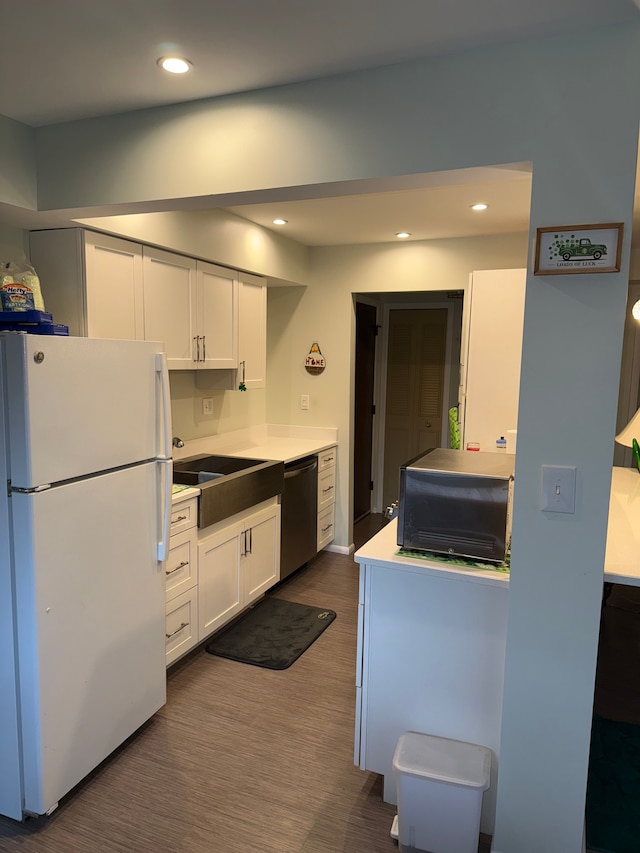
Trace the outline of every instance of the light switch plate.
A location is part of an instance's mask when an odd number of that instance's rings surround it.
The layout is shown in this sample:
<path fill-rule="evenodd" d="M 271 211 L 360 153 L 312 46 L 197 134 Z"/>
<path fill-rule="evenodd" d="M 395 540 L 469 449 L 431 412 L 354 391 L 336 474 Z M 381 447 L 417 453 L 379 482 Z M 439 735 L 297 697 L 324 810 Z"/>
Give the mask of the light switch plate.
<path fill-rule="evenodd" d="M 300 396 L 300 406 L 301 410 L 309 410 L 309 395 L 304 394 Z"/>
<path fill-rule="evenodd" d="M 202 411 L 203 415 L 213 415 L 213 398 L 209 397 L 205 397 L 207 398 L 202 398 Z"/>
<path fill-rule="evenodd" d="M 575 513 L 576 488 L 576 466 L 558 466 L 542 465 L 542 490 L 541 511 L 567 513 L 571 514 Z"/>

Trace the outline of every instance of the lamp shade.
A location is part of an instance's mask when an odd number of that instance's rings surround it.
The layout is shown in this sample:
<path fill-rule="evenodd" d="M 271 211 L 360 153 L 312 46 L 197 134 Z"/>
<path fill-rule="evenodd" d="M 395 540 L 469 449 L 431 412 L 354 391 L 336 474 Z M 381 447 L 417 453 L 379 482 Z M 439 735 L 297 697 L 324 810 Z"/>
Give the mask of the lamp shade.
<path fill-rule="evenodd" d="M 640 440 L 640 408 L 628 423 L 615 438 L 615 441 L 620 444 L 628 447 L 632 447 L 634 438 Z"/>

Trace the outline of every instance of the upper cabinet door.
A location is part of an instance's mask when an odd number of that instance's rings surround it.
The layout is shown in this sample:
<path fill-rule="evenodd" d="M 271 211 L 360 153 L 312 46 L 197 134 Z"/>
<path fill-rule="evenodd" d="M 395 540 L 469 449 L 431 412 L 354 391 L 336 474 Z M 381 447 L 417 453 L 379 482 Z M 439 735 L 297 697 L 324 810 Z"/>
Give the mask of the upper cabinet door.
<path fill-rule="evenodd" d="M 238 376 L 248 390 L 252 388 L 264 388 L 266 384 L 266 330 L 267 290 L 265 280 L 259 277 L 241 274 L 239 285 L 239 354 Z"/>
<path fill-rule="evenodd" d="M 235 271 L 198 261 L 196 274 L 197 286 L 197 312 L 198 320 L 196 333 L 200 338 L 200 359 L 198 368 L 231 369 L 238 367 L 238 279 Z"/>
<path fill-rule="evenodd" d="M 196 369 L 201 351 L 196 329 L 196 260 L 161 250 L 144 247 L 143 254 L 145 339 L 163 342 L 169 369 Z"/>
<path fill-rule="evenodd" d="M 101 234 L 85 232 L 85 270 L 87 337 L 133 340 L 144 340 L 144 331 L 142 265 L 142 247 L 138 244 Z"/>

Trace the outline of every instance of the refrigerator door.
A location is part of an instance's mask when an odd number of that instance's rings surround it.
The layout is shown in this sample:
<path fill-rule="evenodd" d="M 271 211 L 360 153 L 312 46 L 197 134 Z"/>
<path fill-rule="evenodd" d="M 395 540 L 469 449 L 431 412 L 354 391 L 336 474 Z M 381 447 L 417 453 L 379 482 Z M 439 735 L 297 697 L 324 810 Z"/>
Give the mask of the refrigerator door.
<path fill-rule="evenodd" d="M 9 476 L 13 487 L 29 488 L 82 476 L 153 458 L 171 456 L 166 372 L 163 368 L 162 345 L 158 343 L 2 333 L 2 356 L 8 405 Z"/>
<path fill-rule="evenodd" d="M 2 650 L 0 660 L 0 814 L 19 820 L 22 816 L 21 781 L 17 706 L 16 657 L 13 624 L 13 584 L 11 566 L 9 515 L 7 490 L 3 486 L 0 490 L 0 646 Z M 2 406 L 4 395 L 2 375 L 0 371 L 0 483 L 5 484 L 7 479 L 5 450 L 6 444 Z"/>
<path fill-rule="evenodd" d="M 31 494 L 14 494 L 10 497 L 15 561 L 15 609 L 17 633 L 24 811 L 43 815 L 166 702 L 166 688 L 164 622 L 165 598 L 163 565 L 156 560 L 158 528 L 157 497 L 162 465 L 152 462 Z"/>

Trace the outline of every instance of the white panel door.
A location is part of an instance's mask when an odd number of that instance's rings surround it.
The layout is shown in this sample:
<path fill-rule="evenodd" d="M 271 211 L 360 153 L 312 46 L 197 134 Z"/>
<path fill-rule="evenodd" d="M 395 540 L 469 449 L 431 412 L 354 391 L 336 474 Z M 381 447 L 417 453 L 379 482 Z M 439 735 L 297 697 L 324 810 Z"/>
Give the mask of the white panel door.
<path fill-rule="evenodd" d="M 265 387 L 266 380 L 266 285 L 263 279 L 259 279 L 255 277 L 241 276 L 239 288 L 239 374 L 247 389 Z"/>
<path fill-rule="evenodd" d="M 77 477 L 155 457 L 159 453 L 161 418 L 161 374 L 156 371 L 156 353 L 162 352 L 160 345 L 146 342 L 105 340 L 60 336 L 8 335 L 3 338 L 3 352 L 6 357 L 7 392 L 9 403 L 10 478 L 14 487 L 31 487 Z"/>
<path fill-rule="evenodd" d="M 240 571 L 240 542 L 243 530 L 242 521 L 226 527 L 221 531 L 206 538 L 198 546 L 198 605 L 199 639 L 202 640 L 225 623 L 243 608 L 243 592 Z"/>
<path fill-rule="evenodd" d="M 169 369 L 195 369 L 197 365 L 196 358 L 196 291 L 195 280 L 196 260 L 160 250 L 144 247 L 143 254 L 145 339 L 163 342 Z"/>
<path fill-rule="evenodd" d="M 244 589 L 244 603 L 248 604 L 262 595 L 278 581 L 280 577 L 280 505 L 274 505 L 253 515 L 245 521 L 244 554 L 241 560 L 241 572 Z"/>
<path fill-rule="evenodd" d="M 85 265 L 87 332 L 89 337 L 135 340 L 144 340 L 142 257 L 142 247 L 135 243 L 96 233 L 85 232 Z"/>
<path fill-rule="evenodd" d="M 232 369 L 238 366 L 238 285 L 237 274 L 233 271 L 198 261 L 197 267 L 198 311 L 198 333 L 201 337 L 201 360 L 197 367 L 211 369 Z"/>
<path fill-rule="evenodd" d="M 149 463 L 31 494 L 13 494 L 16 605 L 25 795 L 25 809 L 40 814 L 46 811 L 164 704 L 166 692 L 165 667 L 165 591 L 164 566 L 156 561 L 158 464 Z"/>

